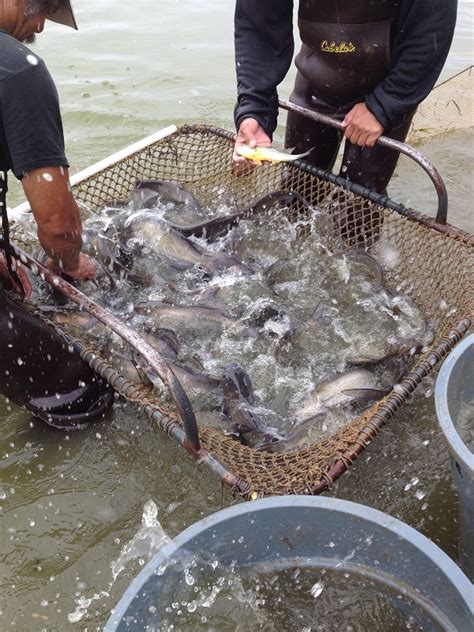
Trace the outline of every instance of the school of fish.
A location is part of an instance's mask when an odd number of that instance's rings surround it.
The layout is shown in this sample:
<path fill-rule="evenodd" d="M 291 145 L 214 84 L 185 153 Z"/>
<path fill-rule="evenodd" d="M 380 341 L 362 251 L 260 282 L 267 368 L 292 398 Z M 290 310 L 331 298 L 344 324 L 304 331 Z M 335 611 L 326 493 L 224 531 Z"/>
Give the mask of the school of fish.
<path fill-rule="evenodd" d="M 325 250 L 314 232 L 304 240 L 284 212 L 294 203 L 311 207 L 296 191 L 276 190 L 256 199 L 247 207 L 212 215 L 183 184 L 154 180 L 138 181 L 127 200 L 113 201 L 102 213 L 85 221 L 87 250 L 102 266 L 97 290 L 103 304 L 134 327 L 163 356 L 190 397 L 199 424 L 212 425 L 252 448 L 267 450 L 293 450 L 338 427 L 369 404 L 385 396 L 404 375 L 412 359 L 430 340 L 430 327 L 423 314 L 407 295 L 389 293 L 384 286 L 384 272 L 375 254 L 353 249 L 336 255 Z M 128 380 L 147 383 L 167 397 L 159 377 L 136 352 L 132 352 L 100 323 L 69 305 L 47 308 L 58 325 L 81 331 Z M 181 212 L 184 207 L 197 221 L 183 222 Z M 258 147 L 253 159 L 268 160 Z"/>

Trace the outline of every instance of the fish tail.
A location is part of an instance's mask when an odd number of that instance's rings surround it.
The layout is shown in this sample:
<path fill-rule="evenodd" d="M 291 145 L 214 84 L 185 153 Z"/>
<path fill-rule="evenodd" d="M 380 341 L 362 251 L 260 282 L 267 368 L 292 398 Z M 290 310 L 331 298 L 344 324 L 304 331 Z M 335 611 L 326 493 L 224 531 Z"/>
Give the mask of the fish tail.
<path fill-rule="evenodd" d="M 295 156 L 295 160 L 297 157 L 298 159 L 303 158 L 309 155 L 314 149 L 314 147 L 312 147 L 306 151 L 305 152 Z"/>

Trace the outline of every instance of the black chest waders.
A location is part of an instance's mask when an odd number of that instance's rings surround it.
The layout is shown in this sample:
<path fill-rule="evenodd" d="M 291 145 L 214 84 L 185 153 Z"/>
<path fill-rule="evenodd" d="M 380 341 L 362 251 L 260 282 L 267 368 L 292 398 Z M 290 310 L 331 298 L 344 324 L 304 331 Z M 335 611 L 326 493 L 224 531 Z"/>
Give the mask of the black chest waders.
<path fill-rule="evenodd" d="M 0 373 L 5 376 L 0 385 L 0 392 L 12 401 L 28 410 L 37 418 L 57 428 L 71 429 L 84 427 L 91 419 L 101 418 L 114 401 L 113 390 L 76 354 L 69 351 L 67 343 L 59 334 L 7 297 L 0 284 L 0 329 L 2 333 L 0 352 Z M 13 260 L 9 236 L 9 225 L 6 202 L 7 186 L 7 174 L 0 170 L 0 202 L 2 213 L 2 235 L 0 247 L 4 252 L 9 273 L 24 299 L 24 288 L 13 266 Z M 24 362 L 18 363 L 18 357 L 25 358 Z"/>
<path fill-rule="evenodd" d="M 306 0 L 299 5 L 298 23 L 302 46 L 294 61 L 298 70 L 310 86 L 311 100 L 316 107 L 343 107 L 350 108 L 355 102 L 360 101 L 378 85 L 387 74 L 390 63 L 390 33 L 394 12 L 394 4 L 391 0 Z"/>
<path fill-rule="evenodd" d="M 8 270 L 8 272 L 19 289 L 22 300 L 25 294 L 23 285 L 18 275 L 13 267 L 13 263 L 9 235 L 9 224 L 6 199 L 8 189 L 7 172 L 0 170 L 0 204 L 2 216 L 2 237 L 0 240 L 0 249 L 3 249 Z"/>
<path fill-rule="evenodd" d="M 396 15 L 393 0 L 307 0 L 300 2 L 298 23 L 302 42 L 301 50 L 294 60 L 298 70 L 290 102 L 342 121 L 347 113 L 358 103 L 364 103 L 366 97 L 382 82 L 389 71 L 391 62 L 391 24 Z M 394 172 L 399 156 L 397 151 L 378 145 L 371 147 L 355 145 L 346 141 L 339 174 L 348 180 L 385 195 L 387 186 Z M 299 154 L 313 148 L 306 160 L 318 168 L 333 170 L 343 137 L 342 131 L 290 112 L 287 119 L 285 145 Z M 366 239 L 371 243 L 378 241 L 382 219 L 377 210 L 368 211 L 362 202 L 355 209 L 339 202 L 332 204 L 334 220 L 351 245 L 357 247 Z M 414 109 L 396 129 L 382 131 L 385 136 L 403 142 L 408 134 Z"/>

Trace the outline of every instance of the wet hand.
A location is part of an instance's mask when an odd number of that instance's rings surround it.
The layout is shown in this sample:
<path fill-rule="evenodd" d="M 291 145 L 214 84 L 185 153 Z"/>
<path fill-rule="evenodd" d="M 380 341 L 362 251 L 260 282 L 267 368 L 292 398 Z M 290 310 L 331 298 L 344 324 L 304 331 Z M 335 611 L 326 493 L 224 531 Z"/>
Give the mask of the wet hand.
<path fill-rule="evenodd" d="M 235 145 L 247 145 L 252 148 L 258 146 L 271 146 L 271 140 L 256 119 L 252 118 L 246 118 L 240 125 L 237 135 Z M 232 157 L 232 160 L 234 167 L 244 167 L 255 166 L 242 156 L 241 156 L 234 150 Z"/>
<path fill-rule="evenodd" d="M 68 269 L 60 269 L 50 258 L 48 261 L 48 268 L 55 272 L 65 274 L 74 279 L 91 280 L 95 278 L 96 270 L 96 264 L 89 256 L 81 252 L 80 254 L 77 268 L 72 270 Z"/>
<path fill-rule="evenodd" d="M 345 130 L 344 135 L 352 144 L 360 146 L 367 146 L 372 147 L 383 132 L 384 128 L 373 114 L 369 111 L 364 103 L 357 103 L 350 111 L 343 120 L 342 125 Z"/>
<path fill-rule="evenodd" d="M 11 276 L 8 269 L 4 255 L 0 253 L 0 281 L 4 284 L 7 289 L 11 289 L 21 295 L 21 288 L 19 288 L 17 284 Z M 27 302 L 30 299 L 32 291 L 32 287 L 26 271 L 22 266 L 18 265 L 15 270 L 23 287 L 24 297 Z"/>

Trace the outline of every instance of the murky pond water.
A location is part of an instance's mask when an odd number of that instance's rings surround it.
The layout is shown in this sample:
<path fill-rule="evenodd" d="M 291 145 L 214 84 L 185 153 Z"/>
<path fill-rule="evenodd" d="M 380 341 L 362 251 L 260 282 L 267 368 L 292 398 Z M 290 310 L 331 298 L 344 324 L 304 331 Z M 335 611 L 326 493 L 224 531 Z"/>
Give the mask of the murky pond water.
<path fill-rule="evenodd" d="M 0 629 L 5 630 L 99 630 L 126 586 L 159 542 L 163 530 L 172 537 L 196 520 L 236 501 L 211 474 L 131 407 L 118 403 L 106 419 L 80 432 L 66 434 L 49 429 L 1 401 L 0 407 L 3 429 L 0 445 L 0 513 L 2 594 L 0 604 Z M 144 0 L 128 3 L 85 1 L 77 4 L 78 34 L 51 25 L 39 39 L 38 48 L 57 80 L 63 107 L 68 154 L 73 172 L 170 123 L 206 122 L 232 129 L 232 111 L 235 93 L 232 44 L 232 4 L 215 1 L 204 3 L 192 0 L 184 4 L 169 0 L 157 6 Z M 446 447 L 436 424 L 433 397 L 434 378 L 428 378 L 423 386 L 329 494 L 367 504 L 402 519 L 429 537 L 456 560 L 458 535 L 456 494 L 452 486 Z M 450 196 L 450 222 L 472 231 L 471 186 L 472 133 L 464 132 L 434 139 L 420 146 L 445 178 Z M 436 199 L 428 181 L 404 159 L 390 189 L 393 198 L 420 208 L 434 208 Z M 444 78 L 472 63 L 472 2 L 461 2 L 456 41 L 443 74 Z M 150 550 L 130 554 L 120 566 L 124 549 L 140 528 L 145 504 L 152 498 L 158 509 L 157 520 L 149 522 Z M 280 90 L 286 97 L 291 86 L 291 73 Z M 21 199 L 16 191 L 9 204 Z"/>

